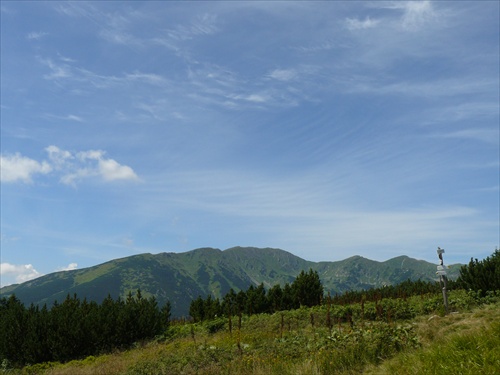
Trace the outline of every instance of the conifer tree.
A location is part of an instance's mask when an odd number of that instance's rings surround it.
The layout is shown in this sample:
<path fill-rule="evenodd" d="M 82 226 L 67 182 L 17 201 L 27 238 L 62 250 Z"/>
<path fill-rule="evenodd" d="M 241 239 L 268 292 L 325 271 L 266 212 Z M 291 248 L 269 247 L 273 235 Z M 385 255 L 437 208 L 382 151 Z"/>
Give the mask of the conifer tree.
<path fill-rule="evenodd" d="M 320 280 L 319 276 L 317 272 L 310 269 L 307 273 L 303 271 L 297 276 L 295 280 L 292 284 L 292 288 L 296 302 L 301 306 L 306 306 L 310 307 L 315 306 L 320 304 L 323 296 L 323 287 Z"/>
<path fill-rule="evenodd" d="M 268 301 L 269 311 L 272 313 L 279 311 L 284 310 L 283 303 L 283 291 L 280 285 L 276 283 L 276 285 L 269 289 L 267 296 Z"/>
<path fill-rule="evenodd" d="M 477 259 L 471 259 L 468 265 L 461 266 L 460 274 L 457 280 L 457 284 L 464 289 L 471 290 L 478 292 L 481 296 L 485 296 L 487 291 L 495 291 L 500 290 L 500 250 L 496 249 L 494 253 L 490 256 L 481 261 Z"/>
<path fill-rule="evenodd" d="M 204 308 L 205 304 L 204 301 L 201 296 L 198 296 L 198 298 L 192 301 L 190 305 L 189 311 L 189 315 L 192 317 L 195 322 L 199 322 L 205 319 L 205 313 Z"/>
<path fill-rule="evenodd" d="M 26 331 L 26 313 L 24 305 L 13 294 L 7 299 L 2 299 L 0 314 L 0 356 L 7 359 L 14 364 L 22 364 L 24 361 L 24 356 L 22 350 L 20 350 L 24 345 L 24 339 Z"/>

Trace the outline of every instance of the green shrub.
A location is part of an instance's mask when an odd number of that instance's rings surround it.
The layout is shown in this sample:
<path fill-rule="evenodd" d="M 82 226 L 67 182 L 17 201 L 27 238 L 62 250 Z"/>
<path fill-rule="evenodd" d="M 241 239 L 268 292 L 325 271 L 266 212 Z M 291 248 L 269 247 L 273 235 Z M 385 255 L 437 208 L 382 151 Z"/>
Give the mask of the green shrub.
<path fill-rule="evenodd" d="M 221 330 L 226 326 L 227 322 L 227 320 L 223 318 L 219 318 L 208 321 L 206 324 L 206 327 L 209 333 L 213 334 Z"/>

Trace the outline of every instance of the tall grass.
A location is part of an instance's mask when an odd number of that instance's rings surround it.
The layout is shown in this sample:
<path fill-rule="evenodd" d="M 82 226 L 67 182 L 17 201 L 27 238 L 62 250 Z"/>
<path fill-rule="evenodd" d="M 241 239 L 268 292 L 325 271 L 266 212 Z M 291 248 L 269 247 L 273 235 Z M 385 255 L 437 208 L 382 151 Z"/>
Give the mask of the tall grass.
<path fill-rule="evenodd" d="M 416 351 L 403 352 L 375 368 L 371 368 L 367 373 L 372 374 L 380 374 L 425 375 L 429 374 L 492 375 L 500 373 L 500 304 L 496 303 L 477 310 L 470 314 L 451 315 L 441 318 L 434 318 L 430 320 L 421 320 L 419 332 L 425 342 L 422 350 Z"/>
<path fill-rule="evenodd" d="M 337 313 L 326 306 L 289 311 L 268 315 L 243 316 L 241 324 L 233 322 L 231 332 L 225 319 L 202 323 L 173 325 L 163 337 L 128 351 L 89 358 L 64 364 L 43 364 L 26 367 L 19 372 L 26 374 L 127 374 L 131 375 L 184 374 L 298 375 L 351 374 L 367 373 L 378 374 L 493 374 L 500 369 L 500 302 L 472 311 L 473 301 L 464 293 L 450 294 L 450 304 L 462 312 L 445 316 L 440 313 L 439 297 L 388 301 L 384 302 L 384 312 L 374 306 L 339 306 Z M 353 319 L 341 320 L 338 311 L 352 310 Z M 371 314 L 374 320 L 364 319 Z M 424 310 L 432 314 L 420 315 Z"/>

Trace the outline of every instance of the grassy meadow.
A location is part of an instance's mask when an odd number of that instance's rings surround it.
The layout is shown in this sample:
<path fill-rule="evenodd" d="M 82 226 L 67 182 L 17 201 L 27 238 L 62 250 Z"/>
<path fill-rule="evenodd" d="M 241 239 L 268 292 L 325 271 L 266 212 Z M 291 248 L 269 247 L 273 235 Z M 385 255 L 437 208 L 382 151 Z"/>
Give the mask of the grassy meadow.
<path fill-rule="evenodd" d="M 165 334 L 149 342 L 137 343 L 133 349 L 64 363 L 45 363 L 27 366 L 20 370 L 8 370 L 4 364 L 4 372 L 26 374 L 208 374 L 250 374 L 257 375 L 280 374 L 417 374 L 496 374 L 500 368 L 500 299 L 496 293 L 483 298 L 458 289 L 449 294 L 450 314 L 444 314 L 441 295 L 424 295 L 401 299 L 386 299 L 376 302 L 367 302 L 348 305 L 325 305 L 270 314 L 218 318 L 202 323 L 174 322 Z"/>

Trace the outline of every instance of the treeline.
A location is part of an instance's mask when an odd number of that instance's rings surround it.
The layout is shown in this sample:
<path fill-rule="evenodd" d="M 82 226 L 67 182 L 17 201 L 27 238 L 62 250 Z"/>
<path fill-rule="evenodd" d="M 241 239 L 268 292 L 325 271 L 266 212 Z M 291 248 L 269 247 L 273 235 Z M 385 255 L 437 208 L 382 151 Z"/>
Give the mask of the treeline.
<path fill-rule="evenodd" d="M 288 310 L 293 310 L 303 306 L 311 307 L 323 304 L 334 305 L 348 305 L 356 303 L 373 302 L 377 303 L 384 299 L 405 299 L 417 295 L 426 295 L 440 292 L 442 286 L 437 282 L 428 282 L 420 280 L 407 280 L 397 285 L 356 291 L 347 291 L 341 294 L 325 295 L 317 272 L 310 269 L 309 273 L 302 272 L 291 285 L 287 283 L 283 288 L 278 284 L 266 291 L 263 283 L 256 287 L 252 285 L 247 290 L 236 293 L 231 289 L 222 299 L 214 298 L 210 295 L 205 298 L 199 297 L 191 303 L 189 312 L 194 321 L 203 321 L 222 316 L 249 315 L 263 313 L 271 313 Z M 449 283 L 455 285 L 454 281 Z"/>
<path fill-rule="evenodd" d="M 144 298 L 139 289 L 135 296 L 130 292 L 125 300 L 119 298 L 115 300 L 108 296 L 100 305 L 95 302 L 81 301 L 75 296 L 69 296 L 60 304 L 56 302 L 50 310 L 46 305 L 40 308 L 32 304 L 28 309 L 14 296 L 0 299 L 0 360 L 7 360 L 16 366 L 51 361 L 66 361 L 128 347 L 135 342 L 150 339 L 164 332 L 169 326 L 171 311 L 170 302 L 160 309 L 154 297 Z"/>
<path fill-rule="evenodd" d="M 302 271 L 291 284 L 287 283 L 282 287 L 278 284 L 266 291 L 263 283 L 256 287 L 252 285 L 245 291 L 242 290 L 237 293 L 232 289 L 220 300 L 209 295 L 205 298 L 199 297 L 191 302 L 189 310 L 190 316 L 196 321 L 200 321 L 212 319 L 218 316 L 232 316 L 244 314 L 249 315 L 263 313 L 273 313 L 279 311 L 296 309 L 302 306 L 312 307 L 320 304 L 322 300 L 324 291 L 318 273 L 310 269 L 308 272 Z"/>
<path fill-rule="evenodd" d="M 397 285 L 391 285 L 365 290 L 349 291 L 339 294 L 325 296 L 317 271 L 310 269 L 307 273 L 302 271 L 292 283 L 283 286 L 276 285 L 266 291 L 263 283 L 256 287 L 252 285 L 245 291 L 235 292 L 232 288 L 222 299 L 214 298 L 210 295 L 205 298 L 199 297 L 191 303 L 189 311 L 191 317 L 196 321 L 210 320 L 218 316 L 232 316 L 244 314 L 249 315 L 261 313 L 273 313 L 278 311 L 291 310 L 304 306 L 310 307 L 322 304 L 347 305 L 352 303 L 377 302 L 383 299 L 403 299 L 418 295 L 422 296 L 440 292 L 442 287 L 439 282 L 424 281 L 420 280 L 413 281 L 409 279 Z M 480 296 L 485 296 L 487 292 L 500 290 L 500 250 L 496 249 L 493 255 L 482 260 L 472 259 L 469 264 L 461 267 L 459 276 L 456 281 L 448 280 L 448 290 L 463 289 L 478 292 Z"/>

